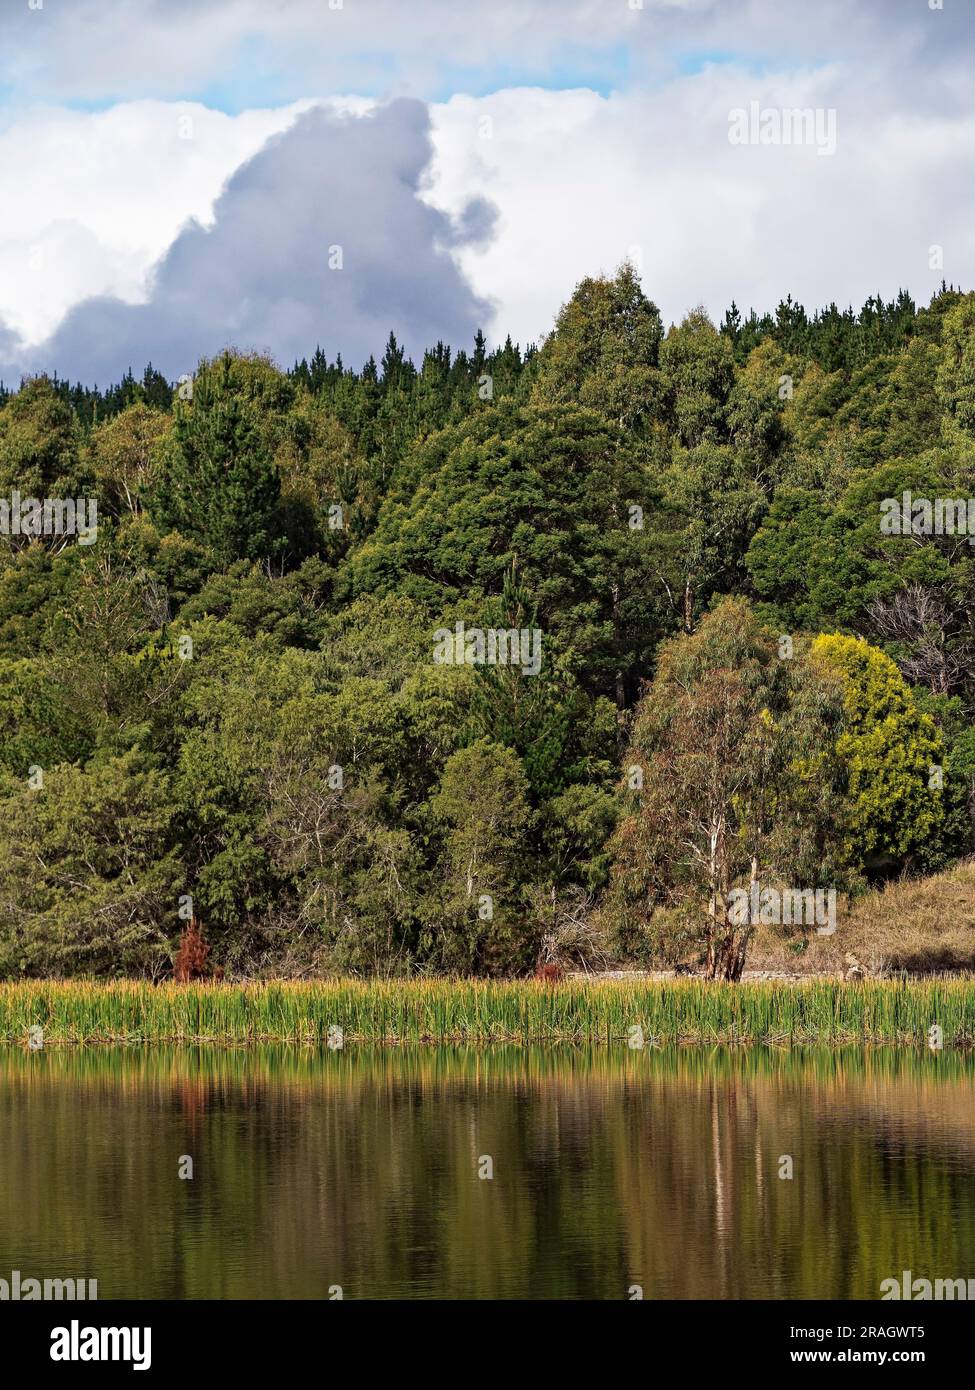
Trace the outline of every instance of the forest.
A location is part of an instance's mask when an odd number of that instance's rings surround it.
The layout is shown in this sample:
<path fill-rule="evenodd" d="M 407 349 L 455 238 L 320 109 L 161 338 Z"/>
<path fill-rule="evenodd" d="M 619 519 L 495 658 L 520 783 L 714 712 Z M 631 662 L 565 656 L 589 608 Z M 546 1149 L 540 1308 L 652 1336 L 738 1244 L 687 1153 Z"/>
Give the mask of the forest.
<path fill-rule="evenodd" d="M 432 346 L 415 365 L 391 334 L 381 358 L 353 371 L 321 350 L 288 368 L 232 347 L 172 384 L 151 366 L 102 391 L 40 376 L 0 390 L 0 979 L 128 976 L 164 980 L 191 932 L 198 963 L 228 980 L 340 975 L 507 975 L 633 963 L 739 980 L 760 922 L 801 948 L 823 924 L 775 918 L 783 892 L 856 901 L 885 884 L 938 875 L 972 854 L 975 832 L 973 557 L 967 514 L 975 492 L 975 295 L 943 285 L 925 308 L 907 295 L 809 314 L 789 297 L 770 315 L 730 308 L 718 326 L 700 309 L 669 328 L 630 265 L 581 281 L 539 346 Z"/>

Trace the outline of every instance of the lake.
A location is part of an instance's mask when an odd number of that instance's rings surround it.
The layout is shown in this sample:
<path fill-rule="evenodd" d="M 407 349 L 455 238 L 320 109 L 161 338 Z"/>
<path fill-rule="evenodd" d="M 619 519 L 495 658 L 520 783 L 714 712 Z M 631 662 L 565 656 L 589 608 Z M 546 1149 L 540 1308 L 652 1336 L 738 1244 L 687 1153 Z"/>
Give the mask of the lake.
<path fill-rule="evenodd" d="M 627 1299 L 640 1289 L 645 1299 L 878 1298 L 885 1277 L 975 1277 L 975 1059 L 958 1052 L 929 1053 L 890 1048 L 836 1050 L 572 1048 L 384 1049 L 348 1046 L 340 1051 L 278 1047 L 0 1051 L 0 1277 L 97 1278 L 99 1299 L 327 1298 L 366 1299 Z"/>

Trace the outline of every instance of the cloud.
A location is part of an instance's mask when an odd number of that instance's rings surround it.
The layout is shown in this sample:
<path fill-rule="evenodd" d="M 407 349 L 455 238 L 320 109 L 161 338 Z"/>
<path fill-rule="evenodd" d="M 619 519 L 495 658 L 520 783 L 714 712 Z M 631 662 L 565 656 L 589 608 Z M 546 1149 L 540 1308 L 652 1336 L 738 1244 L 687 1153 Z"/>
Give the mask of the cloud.
<path fill-rule="evenodd" d="M 162 358 L 187 371 L 185 357 L 230 341 L 273 348 L 285 361 L 322 345 L 350 361 L 380 349 L 391 326 L 416 349 L 442 338 L 458 345 L 475 319 L 494 337 L 537 340 L 580 278 L 633 257 L 668 321 L 700 302 L 719 317 L 731 300 L 763 311 L 791 291 L 811 309 L 905 288 L 924 301 L 944 277 L 967 288 L 975 284 L 975 235 L 964 172 L 975 151 L 969 68 L 975 9 L 949 0 L 940 12 L 916 0 L 643 0 L 496 0 L 489 6 L 442 0 L 404 7 L 401 0 L 277 0 L 273 7 L 253 0 L 78 0 L 69 7 L 47 1 L 42 12 L 6 6 L 0 14 L 0 87 L 9 102 L 42 96 L 99 101 L 128 92 L 202 100 L 140 100 L 97 112 L 19 106 L 16 122 L 0 113 L 0 316 L 24 341 L 0 356 L 17 367 L 42 364 L 105 381 L 114 368 Z M 365 112 L 378 92 L 406 90 L 430 97 L 430 133 L 417 107 L 384 150 L 379 125 L 320 118 L 316 149 L 291 158 L 312 130 L 265 151 L 275 190 L 262 198 L 247 160 L 313 105 Z M 728 113 L 751 102 L 836 109 L 837 148 L 829 158 L 810 148 L 734 146 L 728 142 Z M 291 104 L 229 116 L 210 108 L 271 100 Z M 326 247 L 343 243 L 345 269 L 325 275 Z M 181 139 L 178 122 L 189 114 L 197 126 L 193 140 Z"/>
<path fill-rule="evenodd" d="M 196 104 L 141 101 L 94 113 L 46 107 L 33 108 L 0 130 L 0 167 L 5 191 L 0 226 L 0 308 L 9 326 L 31 346 L 47 338 L 71 306 L 94 295 L 112 295 L 134 303 L 147 298 L 149 273 L 189 219 L 211 224 L 215 202 L 230 176 L 273 135 L 288 128 L 309 103 L 231 117 Z"/>
<path fill-rule="evenodd" d="M 943 10 L 932 10 L 924 0 L 665 0 L 425 0 L 421 5 L 395 0 L 167 0 L 47 0 L 41 9 L 30 9 L 25 0 L 12 0 L 0 9 L 0 87 L 10 88 L 16 100 L 114 102 L 131 97 L 196 98 L 226 108 L 259 82 L 262 104 L 283 104 L 303 95 L 356 91 L 375 96 L 410 93 L 432 101 L 456 91 L 478 92 L 538 83 L 567 86 L 566 74 L 575 73 L 575 83 L 605 90 L 685 71 L 709 55 L 752 55 L 759 63 L 780 67 L 836 61 L 897 66 L 915 78 L 912 100 L 946 100 L 945 67 L 959 79 L 953 99 L 963 101 L 975 16 L 966 0 L 946 0 Z"/>
<path fill-rule="evenodd" d="M 620 42 L 650 40 L 651 15 L 700 8 L 698 0 L 643 0 L 644 12 L 638 14 L 623 0 L 501 0 L 426 0 L 420 5 L 395 0 L 221 0 L 74 0 L 69 6 L 48 0 L 41 10 L 31 10 L 24 4 L 6 4 L 0 14 L 0 86 L 9 86 L 21 98 L 64 101 L 116 101 L 133 96 L 221 98 L 232 102 L 242 80 L 261 83 L 268 98 L 282 103 L 309 92 L 432 95 L 456 74 L 483 72 L 542 71 L 554 62 L 613 72 Z"/>
<path fill-rule="evenodd" d="M 515 90 L 480 98 L 458 96 L 433 109 L 436 156 L 426 197 L 450 215 L 472 196 L 486 196 L 499 210 L 495 234 L 486 245 L 467 245 L 458 257 L 474 288 L 492 295 L 499 308 L 487 331 L 494 339 L 508 332 L 523 343 L 549 331 L 554 315 L 582 275 L 613 271 L 626 256 L 638 263 L 646 290 L 672 322 L 700 303 L 719 319 L 733 297 L 744 311 L 770 309 L 790 292 L 812 310 L 832 302 L 859 307 L 871 293 L 891 297 L 903 286 L 925 303 L 945 278 L 968 289 L 975 286 L 975 234 L 968 187 L 957 172 L 975 161 L 975 117 L 969 109 L 904 110 L 898 95 L 841 66 L 756 74 L 743 66 L 723 63 L 643 92 Z M 736 146 L 729 142 L 729 112 L 754 100 L 763 108 L 822 108 L 836 112 L 836 153 L 823 158 L 813 146 Z"/>
<path fill-rule="evenodd" d="M 439 339 L 467 345 L 492 308 L 472 292 L 449 251 L 474 236 L 482 241 L 490 219 L 485 201 L 459 208 L 456 222 L 417 197 L 432 152 L 427 108 L 406 98 L 357 116 L 321 109 L 309 110 L 238 169 L 215 204 L 210 227 L 193 221 L 181 231 L 157 267 L 146 303 L 130 304 L 109 296 L 92 297 L 75 306 L 48 340 L 2 367 L 7 380 L 20 370 L 57 372 L 62 376 L 105 385 L 131 367 L 138 372 L 148 359 L 171 378 L 192 370 L 199 358 L 229 346 L 268 351 L 286 366 L 320 344 L 356 366 L 381 347 L 391 329 L 414 354 Z"/>
<path fill-rule="evenodd" d="M 15 386 L 19 377 L 19 373 L 8 372 L 5 381 L 3 364 L 11 362 L 19 348 L 19 343 L 16 335 L 0 318 L 0 383 L 4 384 L 9 388 Z"/>

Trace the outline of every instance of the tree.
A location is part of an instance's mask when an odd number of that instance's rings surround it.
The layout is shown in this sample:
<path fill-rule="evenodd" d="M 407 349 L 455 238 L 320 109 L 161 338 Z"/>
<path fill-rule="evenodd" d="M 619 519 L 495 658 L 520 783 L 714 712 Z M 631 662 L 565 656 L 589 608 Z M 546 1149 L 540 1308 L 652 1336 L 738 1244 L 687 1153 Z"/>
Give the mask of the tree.
<path fill-rule="evenodd" d="M 662 476 L 666 500 L 684 523 L 673 539 L 668 590 L 677 621 L 689 632 L 698 613 L 707 606 L 715 594 L 743 588 L 745 555 L 767 504 L 765 494 L 751 476 L 741 457 L 728 447 L 702 443 L 689 451 L 675 447 L 672 464 Z"/>
<path fill-rule="evenodd" d="M 0 415 L 0 495 L 8 496 L 15 487 L 23 498 L 76 497 L 85 481 L 79 455 L 79 431 L 70 407 L 61 398 L 48 378 L 38 377 L 25 382 L 18 393 L 9 400 Z"/>
<path fill-rule="evenodd" d="M 198 922 L 194 916 L 185 926 L 180 936 L 179 947 L 173 962 L 173 979 L 179 983 L 187 983 L 194 979 L 206 978 L 207 972 L 207 964 L 210 948 L 204 939 Z"/>
<path fill-rule="evenodd" d="M 524 774 L 516 754 L 483 738 L 450 756 L 430 808 L 442 829 L 444 844 L 443 888 L 436 896 L 428 927 L 436 955 L 446 967 L 468 973 L 501 972 L 531 964 L 531 944 L 525 930 L 525 904 L 520 900 L 528 872 L 523 840 L 531 820 Z"/>
<path fill-rule="evenodd" d="M 281 645 L 315 649 L 322 639 L 329 618 L 328 607 L 335 576 L 333 568 L 323 560 L 312 556 L 296 569 L 280 576 L 269 575 L 264 565 L 244 560 L 234 562 L 223 571 L 210 576 L 199 592 L 192 595 L 179 609 L 178 622 L 183 625 L 193 623 L 209 615 L 222 620 L 246 637 L 253 637 L 261 633 L 272 634 Z"/>
<path fill-rule="evenodd" d="M 313 552 L 335 560 L 346 551 L 352 537 L 363 532 L 365 520 L 375 511 L 375 501 L 348 431 L 323 405 L 308 396 L 299 396 L 282 420 L 273 437 L 274 461 L 281 483 L 280 528 L 287 535 L 289 555 L 296 561 Z"/>
<path fill-rule="evenodd" d="M 0 975 L 159 974 L 168 962 L 183 877 L 175 847 L 176 810 L 168 777 L 135 749 L 85 769 L 64 765 L 45 771 L 42 785 L 4 781 L 5 814 L 0 827 Z"/>
<path fill-rule="evenodd" d="M 875 634 L 869 625 L 869 613 L 877 601 L 890 600 L 907 585 L 963 591 L 971 568 L 967 529 L 948 535 L 928 535 L 911 529 L 911 518 L 899 518 L 900 505 L 905 491 L 920 499 L 967 498 L 973 494 L 963 479 L 953 475 L 958 462 L 944 451 L 932 451 L 912 459 L 896 459 L 866 471 L 856 472 L 831 506 L 818 490 L 783 487 L 778 489 L 766 516 L 751 542 L 745 561 L 758 595 L 772 602 L 777 619 L 792 629 L 820 630 L 837 625 Z M 891 529 L 885 522 L 891 499 L 898 503 L 898 517 L 904 525 Z"/>
<path fill-rule="evenodd" d="M 660 361 L 667 396 L 668 414 L 680 443 L 689 449 L 707 442 L 718 443 L 726 441 L 728 424 L 727 416 L 728 402 L 734 379 L 733 351 L 728 339 L 719 334 L 703 310 L 697 309 L 687 316 L 678 327 L 671 327 L 661 348 Z"/>
<path fill-rule="evenodd" d="M 940 867 L 940 859 L 946 864 L 975 853 L 975 731 L 963 701 L 957 696 L 948 697 L 920 689 L 913 691 L 918 710 L 932 717 L 944 745 L 944 762 L 941 775 L 929 773 L 929 781 L 942 782 L 943 822 L 941 832 L 941 855 L 933 847 L 928 861 L 933 869 Z"/>
<path fill-rule="evenodd" d="M 268 393 L 264 379 L 241 370 L 238 360 L 228 353 L 215 362 L 201 362 L 193 382 L 192 400 L 177 404 L 173 427 L 160 446 L 157 462 L 158 476 L 151 508 L 154 519 L 206 544 L 216 564 L 222 567 L 237 558 L 263 558 L 282 548 L 283 540 L 274 530 L 281 483 L 262 421 L 262 406 Z"/>
<path fill-rule="evenodd" d="M 67 725 L 85 733 L 88 750 L 109 749 L 116 751 L 145 742 L 159 749 L 172 746 L 178 725 L 180 692 L 187 678 L 187 667 L 159 631 L 169 615 L 166 601 L 150 575 L 126 563 L 125 553 L 103 541 L 95 553 L 87 553 L 77 568 L 76 581 L 60 611 L 50 617 L 41 646 L 49 691 Z"/>
<path fill-rule="evenodd" d="M 914 583 L 906 584 L 889 595 L 875 598 L 866 611 L 872 628 L 884 642 L 906 680 L 914 686 L 925 686 L 935 695 L 950 696 L 970 686 L 975 678 L 975 654 L 972 650 L 970 627 L 966 621 L 963 602 L 954 599 L 947 585 L 938 587 Z"/>
<path fill-rule="evenodd" d="M 949 442 L 960 438 L 970 444 L 975 438 L 975 293 L 966 296 L 944 315 L 942 331 L 942 362 L 938 375 L 938 391 L 944 414 L 945 431 Z"/>
<path fill-rule="evenodd" d="M 655 911 L 688 900 L 702 906 L 702 930 L 707 978 L 740 979 L 755 923 L 750 910 L 745 920 L 733 908 L 732 890 L 744 880 L 752 897 L 765 881 L 783 877 L 802 888 L 827 881 L 834 862 L 829 813 L 838 782 L 838 770 L 831 755 L 831 727 L 839 721 L 839 697 L 802 660 L 780 658 L 776 635 L 761 626 L 742 599 L 726 599 L 704 618 L 696 632 L 671 641 L 662 648 L 654 681 L 637 709 L 631 749 L 625 760 L 626 807 L 611 847 L 613 863 L 611 911 L 624 944 L 633 947 L 641 932 L 651 931 Z"/>
<path fill-rule="evenodd" d="M 862 639 L 833 634 L 817 636 L 810 649 L 813 662 L 842 681 L 844 718 L 835 749 L 847 769 L 848 805 L 845 856 L 855 866 L 890 874 L 937 858 L 944 817 L 943 794 L 933 771 L 944 766 L 945 749 L 932 718 L 919 710 L 894 661 Z"/>
<path fill-rule="evenodd" d="M 784 412 L 801 365 L 783 353 L 771 339 L 753 351 L 735 376 L 734 384 L 729 394 L 727 420 L 731 442 L 749 459 L 753 475 L 767 487 L 777 480 L 778 461 L 790 440 Z"/>
<path fill-rule="evenodd" d="M 465 594 L 473 600 L 500 596 L 514 566 L 544 634 L 552 633 L 564 649 L 571 645 L 583 663 L 586 690 L 611 696 L 622 712 L 640 673 L 649 668 L 654 644 L 665 622 L 661 531 L 673 524 L 643 469 L 604 420 L 593 411 L 562 407 L 527 409 L 508 402 L 479 412 L 461 426 L 440 431 L 411 451 L 381 511 L 376 531 L 350 558 L 349 576 L 354 594 L 399 591 L 440 612 Z"/>
<path fill-rule="evenodd" d="M 639 431 L 646 427 L 659 411 L 663 386 L 658 366 L 663 329 L 658 309 L 644 294 L 633 266 L 624 262 L 614 278 L 599 277 L 583 279 L 557 317 L 555 326 L 538 355 L 532 404 L 577 404 L 591 407 L 615 422 L 620 430 Z"/>
<path fill-rule="evenodd" d="M 158 447 L 170 428 L 171 418 L 143 404 L 135 404 L 101 426 L 93 434 L 91 445 L 95 476 L 100 496 L 109 515 L 139 514 L 153 486 Z"/>

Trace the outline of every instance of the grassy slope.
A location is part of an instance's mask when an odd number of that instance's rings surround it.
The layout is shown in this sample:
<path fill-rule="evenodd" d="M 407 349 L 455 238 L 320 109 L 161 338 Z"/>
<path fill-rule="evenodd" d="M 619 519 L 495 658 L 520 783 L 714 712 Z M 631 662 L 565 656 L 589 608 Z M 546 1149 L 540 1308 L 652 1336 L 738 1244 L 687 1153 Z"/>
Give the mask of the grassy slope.
<path fill-rule="evenodd" d="M 838 905 L 836 933 L 830 937 L 810 936 L 806 950 L 797 955 L 774 929 L 760 928 L 748 960 L 748 968 L 830 972 L 842 970 L 846 953 L 853 953 L 869 971 L 880 974 L 893 971 L 924 972 L 955 970 L 975 971 L 975 862 L 969 861 L 942 873 L 915 880 L 899 880 L 856 901 L 850 910 L 842 900 Z"/>

